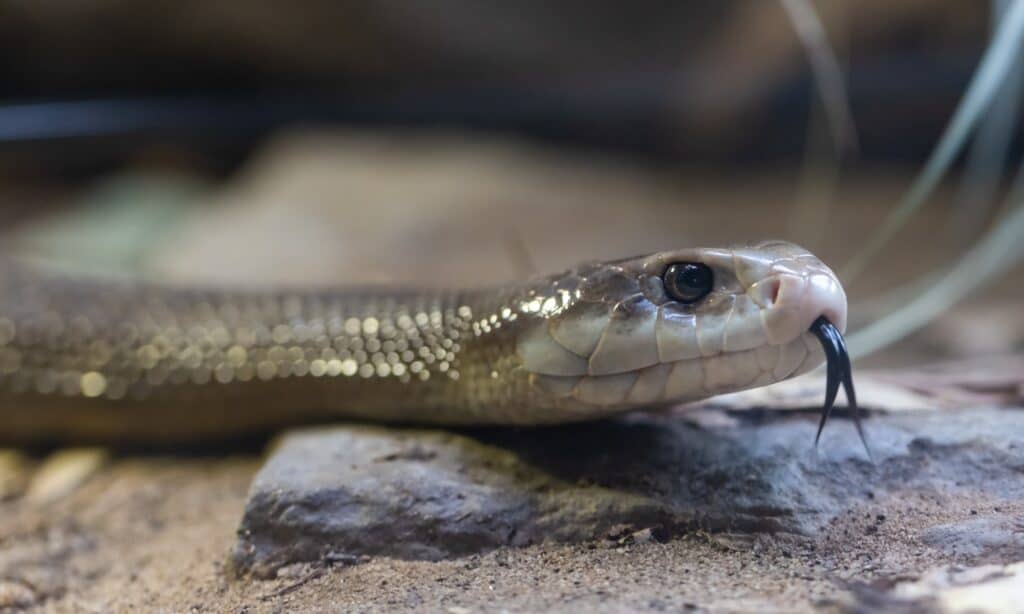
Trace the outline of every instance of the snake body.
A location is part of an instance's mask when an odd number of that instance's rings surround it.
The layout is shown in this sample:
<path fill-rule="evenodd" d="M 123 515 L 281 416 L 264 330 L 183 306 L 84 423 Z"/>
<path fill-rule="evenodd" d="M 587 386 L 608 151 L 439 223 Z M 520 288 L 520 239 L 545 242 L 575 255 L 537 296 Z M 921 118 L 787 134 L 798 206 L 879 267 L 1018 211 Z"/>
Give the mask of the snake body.
<path fill-rule="evenodd" d="M 808 251 L 788 243 L 772 242 L 732 248 L 692 248 L 609 262 L 591 263 L 519 284 L 461 290 L 364 288 L 269 291 L 186 288 L 47 275 L 8 263 L 0 268 L 0 440 L 145 438 L 170 440 L 216 437 L 310 420 L 342 416 L 368 420 L 444 424 L 545 424 L 586 420 L 630 410 L 664 406 L 777 382 L 818 366 L 825 358 L 809 327 L 820 315 L 844 329 L 847 299 L 833 272 Z M 674 300 L 665 290 L 666 267 L 678 262 L 701 263 L 714 272 L 714 284 L 707 296 L 691 304 Z"/>

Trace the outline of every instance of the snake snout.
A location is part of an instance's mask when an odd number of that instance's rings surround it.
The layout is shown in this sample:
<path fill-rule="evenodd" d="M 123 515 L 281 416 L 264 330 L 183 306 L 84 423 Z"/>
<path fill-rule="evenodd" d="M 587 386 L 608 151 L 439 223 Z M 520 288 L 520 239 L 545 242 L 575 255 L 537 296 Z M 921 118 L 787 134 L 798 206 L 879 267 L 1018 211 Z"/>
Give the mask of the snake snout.
<path fill-rule="evenodd" d="M 757 284 L 760 295 L 754 299 L 759 299 L 763 309 L 762 316 L 766 334 L 770 343 L 777 344 L 787 343 L 807 331 L 818 318 L 824 316 L 840 331 L 845 331 L 847 319 L 847 300 L 843 288 L 831 271 L 823 270 L 800 274 L 782 273 Z"/>

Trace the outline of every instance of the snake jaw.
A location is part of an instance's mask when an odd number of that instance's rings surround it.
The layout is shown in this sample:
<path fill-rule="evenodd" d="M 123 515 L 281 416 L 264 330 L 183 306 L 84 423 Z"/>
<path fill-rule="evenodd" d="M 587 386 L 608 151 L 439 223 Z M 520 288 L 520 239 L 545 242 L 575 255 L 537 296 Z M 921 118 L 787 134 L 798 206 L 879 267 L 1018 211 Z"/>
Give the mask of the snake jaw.
<path fill-rule="evenodd" d="M 852 369 L 844 339 L 839 331 L 826 316 L 819 316 L 808 330 L 816 336 L 821 344 L 827 360 L 826 394 L 821 417 L 815 439 L 815 446 L 819 442 L 823 429 L 830 415 L 841 384 L 845 392 L 858 434 L 869 457 L 871 457 L 871 452 L 866 439 L 857 402 L 852 376 Z"/>

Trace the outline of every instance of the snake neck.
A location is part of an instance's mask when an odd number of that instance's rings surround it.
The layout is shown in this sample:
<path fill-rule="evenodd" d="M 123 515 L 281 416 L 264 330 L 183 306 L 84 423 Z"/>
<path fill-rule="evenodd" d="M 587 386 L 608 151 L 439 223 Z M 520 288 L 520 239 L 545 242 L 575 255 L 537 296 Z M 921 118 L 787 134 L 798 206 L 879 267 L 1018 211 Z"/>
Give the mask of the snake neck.
<path fill-rule="evenodd" d="M 466 291 L 392 291 L 377 289 L 277 292 L 186 290 L 135 283 L 72 279 L 7 266 L 0 272 L 0 410 L 10 417 L 13 406 L 57 414 L 65 410 L 121 411 L 114 420 L 142 416 L 149 420 L 185 411 L 215 415 L 236 406 L 240 413 L 305 416 L 309 412 L 382 420 L 453 423 L 528 421 L 521 409 L 535 400 L 516 354 L 515 341 L 525 322 L 511 310 L 519 298 L 520 288 Z"/>

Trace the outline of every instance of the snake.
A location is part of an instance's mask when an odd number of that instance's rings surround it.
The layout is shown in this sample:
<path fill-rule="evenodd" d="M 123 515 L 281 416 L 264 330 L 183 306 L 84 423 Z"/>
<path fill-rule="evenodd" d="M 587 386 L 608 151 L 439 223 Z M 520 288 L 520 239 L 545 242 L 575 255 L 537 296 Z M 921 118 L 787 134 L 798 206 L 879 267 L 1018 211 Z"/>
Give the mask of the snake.
<path fill-rule="evenodd" d="M 809 251 L 781 240 L 727 247 L 686 248 L 608 261 L 583 263 L 568 270 L 512 283 L 465 289 L 390 287 L 258 288 L 198 287 L 52 273 L 6 258 L 0 261 L 0 441 L 131 440 L 174 441 L 229 437 L 306 422 L 340 419 L 437 425 L 545 425 L 593 420 L 631 411 L 665 408 L 790 379 L 828 362 L 826 397 L 818 437 L 842 383 L 851 406 L 856 406 L 850 364 L 842 338 L 847 318 L 847 295 L 833 271 Z"/>

